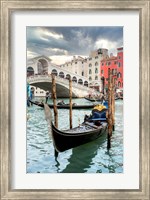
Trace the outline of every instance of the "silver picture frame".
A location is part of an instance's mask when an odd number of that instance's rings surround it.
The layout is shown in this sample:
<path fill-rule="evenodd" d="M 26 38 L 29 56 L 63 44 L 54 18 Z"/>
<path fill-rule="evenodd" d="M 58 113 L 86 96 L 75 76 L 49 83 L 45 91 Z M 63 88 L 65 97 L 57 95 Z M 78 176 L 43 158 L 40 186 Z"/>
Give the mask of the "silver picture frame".
<path fill-rule="evenodd" d="M 0 158 L 1 168 L 0 176 L 1 184 L 1 194 L 0 199 L 42 199 L 66 199 L 80 199 L 91 199 L 95 200 L 102 199 L 125 199 L 133 199 L 146 200 L 150 199 L 149 195 L 150 176 L 149 172 L 150 156 L 150 83 L 150 1 L 142 0 L 134 1 L 136 0 L 122 0 L 118 1 L 114 0 L 107 1 L 87 0 L 63 0 L 58 1 L 52 0 L 39 1 L 33 0 L 15 0 L 11 1 L 7 0 L 1 0 L 1 29 L 0 27 L 1 35 L 1 66 L 0 70 L 1 80 L 0 78 L 1 86 L 1 99 L 0 103 L 1 117 L 0 129 L 1 135 L 1 160 Z M 23 189 L 17 190 L 12 190 L 11 187 L 11 151 L 10 153 L 11 145 L 11 108 L 10 104 L 11 98 L 10 88 L 11 78 L 11 39 L 10 35 L 11 19 L 11 14 L 16 10 L 20 11 L 35 10 L 45 11 L 50 10 L 62 10 L 66 11 L 81 10 L 87 11 L 106 10 L 129 10 L 131 11 L 138 10 L 140 19 L 139 35 L 140 53 L 139 51 L 140 59 L 139 61 L 140 65 L 140 79 L 139 84 L 140 92 L 139 90 L 140 111 L 139 115 L 140 121 L 140 139 L 139 137 L 140 145 L 140 152 L 139 159 L 140 170 L 139 174 L 140 180 L 140 187 L 136 190 L 128 189 L 120 190 L 86 189 L 82 189 L 50 190 L 45 189 L 39 190 L 32 189 L 24 190 Z"/>

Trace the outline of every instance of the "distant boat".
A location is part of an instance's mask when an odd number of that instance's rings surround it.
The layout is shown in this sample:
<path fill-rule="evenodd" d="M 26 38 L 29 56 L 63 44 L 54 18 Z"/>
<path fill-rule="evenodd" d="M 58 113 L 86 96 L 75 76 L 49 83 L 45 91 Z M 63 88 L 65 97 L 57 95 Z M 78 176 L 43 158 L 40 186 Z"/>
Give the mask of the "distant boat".
<path fill-rule="evenodd" d="M 102 100 L 100 99 L 93 98 L 83 97 L 87 100 L 93 102 L 102 102 Z"/>
<path fill-rule="evenodd" d="M 73 104 L 72 107 L 72 109 L 89 109 L 94 107 L 95 105 L 96 104 L 84 105 L 86 104 L 82 105 Z M 62 105 L 57 105 L 57 108 L 60 109 L 69 109 L 70 107 L 70 105 L 68 104 L 60 104 Z M 31 103 L 38 106 L 43 108 L 44 106 L 45 105 L 41 102 L 35 101 L 31 101 L 30 99 L 30 103 Z M 55 107 L 53 105 L 53 104 L 46 104 L 51 108 Z"/>
<path fill-rule="evenodd" d="M 77 127 L 71 129 L 65 130 L 60 130 L 56 128 L 53 124 L 51 120 L 52 120 L 51 113 L 50 109 L 47 104 L 44 104 L 45 114 L 52 136 L 53 142 L 54 147 L 57 152 L 62 152 L 75 147 L 79 146 L 97 139 L 98 138 L 107 132 L 107 123 L 105 118 L 105 122 L 101 122 L 98 126 L 94 124 L 96 122 L 88 122 L 86 121 Z"/>
<path fill-rule="evenodd" d="M 103 99 L 98 99 L 94 98 L 96 99 L 93 98 L 83 97 L 87 100 L 93 102 L 103 102 L 104 101 L 102 100 Z M 118 99 L 123 100 L 123 97 L 115 97 L 115 100 L 120 100 Z M 103 100 L 105 101 L 109 101 L 108 100 L 107 98 L 106 100 Z"/>

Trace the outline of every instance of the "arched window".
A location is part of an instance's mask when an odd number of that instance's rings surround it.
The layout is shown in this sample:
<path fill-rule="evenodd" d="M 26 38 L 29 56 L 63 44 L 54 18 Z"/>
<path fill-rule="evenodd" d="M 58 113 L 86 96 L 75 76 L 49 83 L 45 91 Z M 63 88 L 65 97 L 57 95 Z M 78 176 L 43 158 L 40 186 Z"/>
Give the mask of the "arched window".
<path fill-rule="evenodd" d="M 70 74 L 67 74 L 66 76 L 66 80 L 67 78 L 69 81 L 70 77 Z"/>
<path fill-rule="evenodd" d="M 60 72 L 59 75 L 61 78 L 64 78 L 64 73 L 62 72 Z"/>
<path fill-rule="evenodd" d="M 95 74 L 99 73 L 98 72 L 98 68 L 95 68 Z"/>
<path fill-rule="evenodd" d="M 88 88 L 88 82 L 86 81 L 84 81 L 84 86 L 87 86 Z"/>
<path fill-rule="evenodd" d="M 74 76 L 72 79 L 73 82 L 77 82 L 77 78 Z"/>
<path fill-rule="evenodd" d="M 81 78 L 80 80 L 79 78 L 78 83 L 82 85 L 83 84 L 83 80 Z"/>
<path fill-rule="evenodd" d="M 30 65 L 27 69 L 27 76 L 33 76 L 34 74 L 34 70 Z"/>
<path fill-rule="evenodd" d="M 90 62 L 89 67 L 92 67 L 92 64 Z"/>
<path fill-rule="evenodd" d="M 89 74 L 92 74 L 92 70 L 90 68 L 89 70 Z"/>
<path fill-rule="evenodd" d="M 95 76 L 95 80 L 98 80 L 98 76 Z"/>
<path fill-rule="evenodd" d="M 53 69 L 51 73 L 52 75 L 53 73 L 56 77 L 58 74 L 58 73 L 56 69 Z"/>

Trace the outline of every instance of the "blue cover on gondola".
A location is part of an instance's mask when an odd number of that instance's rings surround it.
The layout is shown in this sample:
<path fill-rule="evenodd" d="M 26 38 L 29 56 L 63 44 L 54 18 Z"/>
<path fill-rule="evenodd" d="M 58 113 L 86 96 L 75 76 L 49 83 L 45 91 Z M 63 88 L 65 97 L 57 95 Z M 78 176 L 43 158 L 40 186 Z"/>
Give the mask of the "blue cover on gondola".
<path fill-rule="evenodd" d="M 102 111 L 104 112 L 95 112 L 97 111 L 93 112 L 92 117 L 92 119 L 101 118 L 106 118 L 106 110 Z"/>

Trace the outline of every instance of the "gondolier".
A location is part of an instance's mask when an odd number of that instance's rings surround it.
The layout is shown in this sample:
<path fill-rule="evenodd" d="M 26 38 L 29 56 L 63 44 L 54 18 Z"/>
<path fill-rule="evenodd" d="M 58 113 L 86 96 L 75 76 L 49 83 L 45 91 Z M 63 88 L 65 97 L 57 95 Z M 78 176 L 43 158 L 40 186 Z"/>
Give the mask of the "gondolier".
<path fill-rule="evenodd" d="M 46 99 L 45 103 L 47 103 L 48 99 L 50 96 L 50 92 L 48 90 L 46 93 Z"/>

